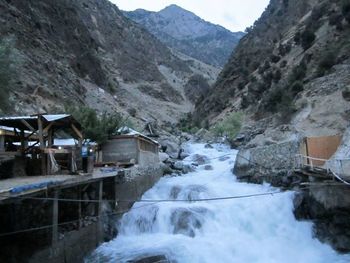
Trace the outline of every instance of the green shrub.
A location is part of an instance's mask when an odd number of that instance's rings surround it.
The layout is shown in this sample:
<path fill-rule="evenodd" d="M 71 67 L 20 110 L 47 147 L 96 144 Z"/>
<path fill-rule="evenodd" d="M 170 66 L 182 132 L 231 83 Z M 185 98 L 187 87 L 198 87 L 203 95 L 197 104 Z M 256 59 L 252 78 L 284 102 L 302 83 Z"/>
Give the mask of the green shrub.
<path fill-rule="evenodd" d="M 342 7 L 342 13 L 345 18 L 347 21 L 348 22 L 350 23 L 350 2 L 347 0 L 343 0 Z"/>
<path fill-rule="evenodd" d="M 298 30 L 298 33 L 297 31 L 294 37 L 294 40 L 295 44 L 299 45 L 301 40 L 301 34 Z"/>
<path fill-rule="evenodd" d="M 275 54 L 271 55 L 271 57 L 270 58 L 273 63 L 278 63 L 280 61 L 281 57 L 277 55 L 273 55 Z"/>
<path fill-rule="evenodd" d="M 348 87 L 344 88 L 344 90 L 342 91 L 342 95 L 343 97 L 346 101 L 350 101 L 350 88 Z"/>
<path fill-rule="evenodd" d="M 287 89 L 286 91 L 281 85 L 270 92 L 264 103 L 264 108 L 268 111 L 272 113 L 279 113 L 283 119 L 284 118 L 287 121 L 292 114 L 293 113 L 294 113 L 296 109 L 294 103 L 293 105 L 294 95 Z"/>
<path fill-rule="evenodd" d="M 191 113 L 188 113 L 184 118 L 180 119 L 179 123 L 177 125 L 179 129 L 183 132 L 186 132 L 192 134 L 196 133 L 199 129 L 199 126 L 202 125 L 198 122 L 197 124 L 193 119 L 193 117 Z M 203 124 L 204 128 L 209 129 L 206 127 L 209 127 L 209 120 L 207 119 L 206 118 L 203 122 Z"/>
<path fill-rule="evenodd" d="M 280 69 L 276 69 L 276 71 L 274 73 L 273 79 L 276 84 L 280 79 L 281 81 L 282 73 Z"/>
<path fill-rule="evenodd" d="M 79 107 L 70 107 L 66 107 L 66 112 L 70 114 L 82 125 L 83 133 L 85 139 L 89 139 L 98 143 L 101 144 L 107 141 L 110 136 L 116 133 L 119 128 L 125 125 L 127 120 L 122 118 L 122 117 L 119 113 L 109 114 L 105 112 L 99 116 L 95 110 L 85 106 Z"/>
<path fill-rule="evenodd" d="M 301 35 L 301 44 L 304 50 L 305 50 L 309 49 L 312 45 L 316 37 L 315 33 L 309 28 L 306 28 Z"/>
<path fill-rule="evenodd" d="M 243 114 L 239 112 L 235 112 L 230 115 L 220 122 L 216 124 L 212 130 L 215 135 L 220 137 L 224 136 L 228 138 L 230 140 L 234 140 L 234 139 L 237 135 L 242 127 L 243 115 Z"/>
<path fill-rule="evenodd" d="M 299 93 L 299 92 L 303 91 L 303 83 L 301 81 L 297 81 L 293 83 L 291 87 L 292 92 L 295 94 Z"/>
<path fill-rule="evenodd" d="M 307 67 L 305 63 L 303 62 L 300 63 L 300 64 L 294 67 L 289 77 L 289 83 L 292 83 L 296 81 L 300 81 L 304 79 L 306 75 Z"/>
<path fill-rule="evenodd" d="M 324 70 L 328 70 L 332 68 L 336 63 L 336 61 L 337 57 L 335 52 L 331 51 L 329 51 L 322 57 L 319 63 L 319 68 Z"/>

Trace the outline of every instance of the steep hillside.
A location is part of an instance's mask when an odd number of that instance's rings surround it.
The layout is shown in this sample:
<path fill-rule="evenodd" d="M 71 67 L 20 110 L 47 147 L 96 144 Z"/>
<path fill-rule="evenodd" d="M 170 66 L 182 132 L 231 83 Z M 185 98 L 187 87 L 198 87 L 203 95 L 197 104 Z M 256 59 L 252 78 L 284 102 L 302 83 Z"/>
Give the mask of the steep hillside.
<path fill-rule="evenodd" d="M 18 1 L 0 1 L 0 30 L 1 40 L 11 38 L 12 48 L 17 53 L 17 71 L 10 91 L 11 113 L 28 113 L 62 111 L 64 104 L 87 105 L 100 111 L 117 111 L 134 116 L 137 121 L 150 121 L 155 119 L 161 122 L 176 122 L 181 115 L 191 110 L 193 102 L 186 95 L 183 87 L 198 74 L 209 84 L 216 80 L 217 69 L 200 62 L 188 59 L 181 59 L 153 36 L 133 22 L 123 16 L 116 6 L 105 0 L 62 0 L 58 1 L 40 0 L 22 0 Z"/>
<path fill-rule="evenodd" d="M 158 12 L 152 12 L 140 9 L 130 12 L 123 12 L 126 16 L 143 26 L 158 38 L 162 42 L 178 51 L 211 65 L 221 67 L 226 63 L 234 48 L 238 43 L 240 38 L 245 34 L 241 32 L 233 33 L 223 27 L 209 23 L 194 14 L 175 5 L 171 5 Z"/>
<path fill-rule="evenodd" d="M 315 136 L 342 133 L 348 125 L 350 106 L 349 100 L 350 70 L 350 31 L 349 27 L 350 17 L 350 5 L 348 1 L 282 0 L 271 0 L 267 9 L 242 40 L 222 72 L 209 95 L 200 100 L 196 108 L 195 116 L 198 122 L 208 119 L 213 123 L 233 111 L 245 111 L 246 119 L 245 130 L 253 131 L 248 137 L 252 145 L 270 143 L 272 139 L 268 129 L 273 129 L 283 124 L 291 124 L 290 129 L 308 136 Z M 262 134 L 269 139 L 265 141 L 261 135 L 254 139 L 257 134 Z M 284 140 L 283 136 L 277 137 L 272 140 Z"/>

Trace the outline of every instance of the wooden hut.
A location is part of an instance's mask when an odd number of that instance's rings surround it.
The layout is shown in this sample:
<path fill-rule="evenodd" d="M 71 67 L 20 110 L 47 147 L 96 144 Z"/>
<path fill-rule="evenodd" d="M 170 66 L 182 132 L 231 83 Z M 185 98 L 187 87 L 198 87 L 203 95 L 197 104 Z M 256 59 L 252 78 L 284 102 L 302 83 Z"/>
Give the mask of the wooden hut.
<path fill-rule="evenodd" d="M 63 114 L 55 115 L 40 114 L 28 116 L 4 117 L 0 118 L 0 126 L 2 126 L 0 137 L 0 160 L 6 160 L 9 158 L 19 158 L 25 161 L 26 168 L 32 167 L 32 173 L 41 175 L 52 174 L 57 171 L 58 166 L 72 172 L 76 169 L 76 163 L 80 158 L 80 149 L 82 144 L 83 138 L 81 130 L 81 126 L 71 115 Z M 61 147 L 56 147 L 54 144 L 55 134 L 62 131 L 76 138 L 78 143 L 77 148 L 73 150 Z M 55 158 L 55 154 L 66 157 L 60 159 L 62 163 L 58 164 Z M 36 167 L 40 167 L 40 172 L 36 171 Z"/>
<path fill-rule="evenodd" d="M 129 128 L 124 127 L 118 131 L 123 134 L 113 136 L 105 143 L 101 146 L 102 152 L 102 159 L 103 163 L 115 163 L 122 166 L 135 165 L 146 166 L 154 164 L 159 162 L 159 144 L 155 141 L 148 137 Z"/>

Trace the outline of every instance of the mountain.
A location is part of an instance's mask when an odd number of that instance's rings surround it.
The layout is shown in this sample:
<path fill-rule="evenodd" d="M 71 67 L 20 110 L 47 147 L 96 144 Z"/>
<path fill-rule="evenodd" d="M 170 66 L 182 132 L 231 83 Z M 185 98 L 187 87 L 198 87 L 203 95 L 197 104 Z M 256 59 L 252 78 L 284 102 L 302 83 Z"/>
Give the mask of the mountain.
<path fill-rule="evenodd" d="M 186 96 L 184 87 L 193 85 L 193 79 L 199 79 L 209 85 L 213 83 L 218 73 L 216 68 L 190 58 L 181 58 L 144 29 L 124 16 L 118 8 L 107 0 L 62 0 L 58 1 L 42 0 L 21 0 L 17 1 L 0 1 L 1 16 L 0 21 L 1 48 L 5 42 L 18 61 L 15 74 L 12 75 L 12 85 L 7 94 L 2 93 L 2 97 L 9 97 L 11 107 L 8 111 L 13 114 L 26 114 L 42 112 L 62 112 L 65 105 L 86 105 L 101 112 L 105 111 L 110 112 L 118 111 L 139 123 L 156 120 L 162 123 L 166 122 L 175 123 L 183 115 L 192 109 L 195 97 L 206 90 L 197 90 L 198 94 L 190 97 Z"/>
<path fill-rule="evenodd" d="M 297 219 L 314 221 L 313 234 L 323 242 L 343 253 L 350 252 L 350 225 L 348 219 L 350 215 L 349 204 L 344 203 L 350 192 L 342 192 L 350 178 L 345 167 L 349 159 L 350 119 L 350 2 L 341 0 L 271 0 L 269 6 L 258 21 L 250 28 L 249 32 L 242 40 L 220 74 L 214 87 L 198 101 L 193 119 L 204 126 L 212 126 L 223 127 L 222 123 L 229 127 L 240 127 L 237 112 L 243 113 L 242 125 L 238 136 L 232 135 L 230 139 L 232 146 L 239 149 L 233 172 L 239 180 L 254 183 L 268 182 L 275 186 L 292 189 L 302 187 L 304 180 L 311 188 L 300 191 L 294 200 L 294 212 Z M 313 165 L 320 166 L 316 169 L 327 169 L 328 177 L 322 179 Z M 324 165 L 319 163 L 314 158 L 329 159 Z M 340 145 L 331 139 L 342 137 Z M 332 186 L 327 183 L 332 180 L 338 181 Z M 333 175 L 341 180 L 332 179 Z M 229 135 L 230 130 L 224 132 Z M 311 155 L 311 159 L 304 156 Z M 299 167 L 302 172 L 298 173 Z"/>
<path fill-rule="evenodd" d="M 238 43 L 240 39 L 245 34 L 241 32 L 234 33 L 220 26 L 205 21 L 194 14 L 176 5 L 171 5 L 158 12 L 152 12 L 141 9 L 129 12 L 124 12 L 125 15 L 139 24 L 148 30 L 166 45 L 178 51 L 203 62 L 217 67 L 221 67 L 226 63 L 234 48 Z"/>
<path fill-rule="evenodd" d="M 294 0 L 271 0 L 266 10 L 250 29 L 248 34 L 241 40 L 234 53 L 225 66 L 212 90 L 200 100 L 196 106 L 195 117 L 198 121 L 209 120 L 212 124 L 226 117 L 230 112 L 241 111 L 245 113 L 245 129 L 257 130 L 267 134 L 270 130 L 285 124 L 291 125 L 291 129 L 306 136 L 317 136 L 343 133 L 349 122 L 348 114 L 350 109 L 349 99 L 350 71 L 350 6 L 348 2 L 339 0 L 332 1 Z M 260 140 L 254 139 L 258 133 L 246 137 L 253 144 L 264 144 L 265 140 L 259 135 Z"/>

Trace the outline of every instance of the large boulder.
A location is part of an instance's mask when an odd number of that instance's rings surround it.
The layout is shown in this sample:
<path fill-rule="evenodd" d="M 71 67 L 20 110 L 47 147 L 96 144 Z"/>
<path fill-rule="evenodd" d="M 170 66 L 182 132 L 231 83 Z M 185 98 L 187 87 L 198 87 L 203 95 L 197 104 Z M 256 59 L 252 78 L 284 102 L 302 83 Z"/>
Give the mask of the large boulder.
<path fill-rule="evenodd" d="M 169 159 L 170 158 L 168 154 L 164 152 L 160 152 L 159 155 L 160 162 L 167 162 Z"/>

